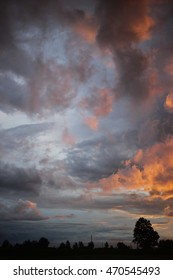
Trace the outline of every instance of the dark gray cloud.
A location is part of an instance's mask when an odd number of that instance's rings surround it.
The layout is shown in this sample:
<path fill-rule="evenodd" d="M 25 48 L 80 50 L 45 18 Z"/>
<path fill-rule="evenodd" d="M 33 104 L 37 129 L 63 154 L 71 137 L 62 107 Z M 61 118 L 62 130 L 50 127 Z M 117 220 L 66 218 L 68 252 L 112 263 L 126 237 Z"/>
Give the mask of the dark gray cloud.
<path fill-rule="evenodd" d="M 20 138 L 31 137 L 35 135 L 50 129 L 53 127 L 53 123 L 37 123 L 35 124 L 27 124 L 19 126 L 14 127 L 9 129 L 5 129 L 0 131 L 0 136 L 6 138 L 10 138 L 12 137 L 14 141 L 15 136 L 17 139 L 17 137 Z"/>
<path fill-rule="evenodd" d="M 6 201 L 6 204 L 2 202 L 0 202 L 0 221 L 37 221 L 53 219 L 60 220 L 71 219 L 75 217 L 75 215 L 74 214 L 56 215 L 49 216 L 43 215 L 41 211 L 38 209 L 37 204 L 29 200 L 25 200 L 19 199 L 17 202 L 13 203 Z"/>
<path fill-rule="evenodd" d="M 7 77 L 3 77 L 1 74 L 0 81 L 1 79 L 0 98 L 0 107 L 1 111 L 3 111 L 9 113 L 15 110 L 16 109 L 17 110 L 25 107 L 26 99 L 27 89 L 19 84 L 18 84 Z"/>
<path fill-rule="evenodd" d="M 64 242 L 68 239 L 73 242 L 81 240 L 86 242 L 92 233 L 95 237 L 96 243 L 105 239 L 115 241 L 117 242 L 121 240 L 124 241 L 130 240 L 130 236 L 132 236 L 133 225 L 129 225 L 129 219 L 124 217 L 123 224 L 122 223 L 122 219 L 119 215 L 125 212 L 136 215 L 162 215 L 164 214 L 165 205 L 172 203 L 170 200 L 164 201 L 161 199 L 154 199 L 153 201 L 149 201 L 144 195 L 134 194 L 127 195 L 127 192 L 115 195 L 91 198 L 89 195 L 88 197 L 82 196 L 77 198 L 67 197 L 52 197 L 49 206 L 47 205 L 49 198 L 46 199 L 42 206 L 50 208 L 57 207 L 66 209 L 68 208 L 88 210 L 91 211 L 88 215 L 92 215 L 92 211 L 95 210 L 103 211 L 103 217 L 101 221 L 93 224 L 92 221 L 84 223 L 69 223 L 63 222 L 63 223 L 56 221 L 56 223 L 49 221 L 49 217 L 43 217 L 32 202 L 28 201 L 20 201 L 14 206 L 7 207 L 1 203 L 0 208 L 1 224 L 6 220 L 6 224 L 2 227 L 1 234 L 1 240 L 8 239 L 13 242 L 20 242 L 27 239 L 39 239 L 43 234 L 49 238 L 54 243 Z M 110 212 L 109 221 L 106 218 L 106 223 L 104 223 L 104 216 L 105 210 L 110 210 L 114 209 L 115 216 Z M 71 214 L 72 215 L 63 215 L 51 216 L 56 219 L 75 218 L 75 216 Z M 165 213 L 169 217 L 171 214 L 171 206 Z M 25 220 L 35 221 L 35 224 L 31 223 L 25 223 Z M 118 210 L 119 216 L 116 216 L 116 210 Z M 116 237 L 120 232 L 121 238 Z M 16 219 L 18 222 L 14 223 Z M 44 220 L 47 220 L 45 224 Z"/>
<path fill-rule="evenodd" d="M 37 0 L 25 1 L 18 0 L 12 1 L 10 0 L 6 1 L 2 0 L 1 3 L 1 30 L 0 34 L 2 39 L 1 42 L 2 47 L 8 45 L 12 46 L 15 41 L 15 34 L 16 28 L 23 28 L 29 25 L 32 26 L 38 26 L 44 31 L 49 25 L 52 18 L 55 22 L 55 19 L 62 21 L 69 20 L 61 4 L 61 1 L 44 1 Z M 12 13 L 13 17 L 10 17 Z M 5 28 L 6 32 L 3 32 Z"/>
<path fill-rule="evenodd" d="M 29 168 L 27 169 L 8 164 L 1 162 L 0 165 L 0 189 L 1 195 L 9 197 L 9 194 L 13 194 L 15 196 L 19 196 L 23 194 L 24 195 L 29 196 L 33 195 L 37 196 L 39 193 L 42 181 L 39 173 L 34 167 L 33 169 Z"/>
<path fill-rule="evenodd" d="M 74 5 L 70 5 L 70 1 L 39 1 L 22 1 L 18 0 L 12 1 L 1 1 L 0 5 L 1 15 L 1 25 L 0 36 L 1 40 L 0 49 L 0 63 L 1 61 L 0 74 L 1 83 L 0 92 L 0 109 L 5 112 L 9 112 L 17 110 L 23 111 L 29 114 L 37 114 L 57 112 L 65 109 L 69 107 L 71 102 L 77 94 L 77 83 L 85 82 L 91 74 L 91 58 L 89 53 L 84 47 L 77 37 L 77 31 L 75 34 L 75 26 L 86 20 L 86 16 L 84 11 Z M 75 49 L 77 47 L 72 47 L 74 40 L 70 35 L 71 31 L 83 50 L 83 53 L 77 53 Z"/>
<path fill-rule="evenodd" d="M 99 246 L 104 244 L 102 243 L 107 241 L 112 240 L 112 245 L 116 245 L 114 243 L 120 240 L 114 239 L 117 231 L 121 230 L 123 237 L 128 234 L 128 241 L 132 240 L 133 225 L 132 227 L 128 226 L 120 227 L 116 226 L 112 226 L 108 227 L 104 225 L 97 225 L 90 223 L 73 223 L 61 222 L 57 223 L 53 222 L 38 221 L 37 224 L 29 223 L 25 221 L 21 223 L 15 221 L 10 223 L 1 221 L 0 224 L 2 229 L 0 237 L 0 241 L 3 242 L 3 240 L 8 239 L 11 243 L 17 242 L 21 243 L 23 241 L 28 240 L 39 240 L 41 236 L 46 236 L 50 240 L 52 245 L 58 245 L 62 242 L 66 242 L 68 239 L 72 243 L 82 241 L 86 246 L 90 242 L 91 234 L 92 234 L 95 246 L 99 245 Z M 17 230 L 14 233 L 14 228 Z"/>
<path fill-rule="evenodd" d="M 134 194 L 130 195 L 124 194 L 124 202 L 122 206 L 122 209 L 128 211 L 131 209 L 130 212 L 136 214 L 140 216 L 141 215 L 162 215 L 164 214 L 164 210 L 166 203 L 162 198 L 158 197 L 159 198 L 154 198 L 151 200 L 147 199 L 149 198 L 141 195 Z"/>
<path fill-rule="evenodd" d="M 53 60 L 45 63 L 37 61 L 33 63 L 33 72 L 31 77 L 28 77 L 28 81 L 24 82 L 24 84 L 20 84 L 20 79 L 23 79 L 23 76 L 15 77 L 15 72 L 11 76 L 5 73 L 4 74 L 5 77 L 2 76 L 1 94 L 0 102 L 1 100 L 1 110 L 7 112 L 18 110 L 33 114 L 41 114 L 42 112 L 46 112 L 50 114 L 50 109 L 53 112 L 62 110 L 65 108 L 69 107 L 70 103 L 75 96 L 73 79 L 72 81 L 70 74 L 70 70 L 67 67 L 53 63 Z M 35 65 L 39 66 L 34 69 Z M 19 59 L 18 63 L 21 63 Z M 18 82 L 16 81 L 18 78 Z"/>
<path fill-rule="evenodd" d="M 172 78 L 169 72 L 169 71 L 166 70 L 168 65 L 172 62 L 173 37 L 169 35 L 172 33 L 173 15 L 173 2 L 169 0 L 166 1 L 160 1 L 156 4 L 158 5 L 153 5 L 152 10 L 152 14 L 154 18 L 156 21 L 156 23 L 153 29 L 153 40 L 150 42 L 151 46 L 155 51 L 154 59 L 154 63 L 156 67 L 159 74 L 159 79 L 160 85 L 164 86 L 163 87 L 164 93 L 167 94 L 170 89 L 170 85 L 172 88 Z"/>
<path fill-rule="evenodd" d="M 33 221 L 46 220 L 47 218 L 48 217 L 44 217 L 37 208 L 36 204 L 30 201 L 27 201 L 19 200 L 15 205 L 9 206 L 4 205 L 6 204 L 0 203 L 0 220 L 3 221 L 11 221 L 16 220 L 23 221 Z"/>
<path fill-rule="evenodd" d="M 123 168 L 124 159 L 125 160 L 129 159 L 136 150 L 136 132 L 126 132 L 119 135 L 117 134 L 108 137 L 104 136 L 90 140 L 84 141 L 75 145 L 75 147 L 70 148 L 67 152 L 67 157 L 66 164 L 67 170 L 71 176 L 82 178 L 87 181 L 87 180 L 94 181 L 102 178 L 107 177 L 114 173 L 116 173 L 119 168 Z"/>
<path fill-rule="evenodd" d="M 68 240 L 73 241 L 75 242 L 80 240 L 83 241 L 86 236 L 89 238 L 90 234 L 87 236 L 86 232 L 83 234 L 82 230 L 85 226 L 86 230 L 88 226 L 83 225 L 85 224 L 65 223 L 49 223 L 42 221 L 36 223 L 38 224 L 29 223 L 24 221 L 21 223 L 13 221 L 14 222 L 7 223 L 9 222 L 1 222 L 1 229 L 2 229 L 0 234 L 1 242 L 6 239 L 13 243 L 19 242 L 20 244 L 22 241 L 29 240 L 38 240 L 43 236 L 47 237 L 52 243 L 57 245 L 62 242 L 66 242 Z M 15 227 L 15 232 L 14 230 Z"/>
<path fill-rule="evenodd" d="M 134 43 L 138 42 L 142 38 L 147 36 L 148 29 L 144 30 L 144 33 L 140 30 L 138 25 L 142 23 L 146 24 L 145 18 L 149 16 L 148 2 L 144 0 L 145 1 L 140 1 L 134 0 L 132 3 L 127 0 L 121 1 L 116 1 L 111 0 L 109 1 L 99 0 L 98 5 L 96 9 L 96 14 L 100 23 L 100 26 L 98 35 L 98 39 L 100 43 L 108 45 L 116 49 L 130 47 Z M 148 28 L 150 29 L 153 26 L 149 24 Z M 137 25 L 138 29 L 133 27 Z M 145 26 L 142 27 L 145 29 Z M 129 43 L 129 46 L 126 45 Z"/>
<path fill-rule="evenodd" d="M 118 94 L 124 96 L 132 98 L 133 102 L 146 99 L 150 95 L 149 80 L 149 69 L 148 54 L 138 48 L 137 44 L 145 38 L 149 37 L 149 32 L 152 27 L 152 21 L 149 15 L 148 8 L 148 2 L 146 1 L 109 1 L 99 0 L 96 13 L 99 23 L 99 29 L 97 38 L 100 45 L 111 50 L 114 55 L 115 64 L 119 74 Z"/>
<path fill-rule="evenodd" d="M 143 149 L 144 149 L 155 144 L 156 143 L 160 142 L 164 142 L 167 138 L 172 136 L 173 134 L 173 115 L 172 113 L 167 111 L 164 105 L 166 98 L 165 94 L 162 98 L 156 101 L 156 105 L 149 117 L 146 118 L 141 121 L 138 126 L 137 133 L 138 137 L 137 135 L 138 146 Z"/>
<path fill-rule="evenodd" d="M 139 194 L 136 192 L 131 193 L 126 191 L 120 193 L 115 187 L 115 194 L 103 193 L 100 195 L 95 194 L 91 194 L 88 188 L 85 193 L 77 196 L 70 195 L 65 195 L 59 194 L 52 196 L 47 193 L 46 195 L 46 199 L 44 202 L 44 196 L 38 197 L 38 202 L 41 207 L 56 209 L 66 209 L 87 210 L 92 211 L 97 210 L 102 212 L 104 216 L 105 211 L 113 210 L 115 211 L 121 211 L 128 214 L 133 214 L 138 216 L 142 215 L 167 215 L 164 210 L 169 206 L 172 210 L 172 199 L 162 199 L 160 192 L 155 198 L 155 194 L 151 193 L 150 196 L 146 196 L 146 194 Z M 99 181 L 97 185 L 99 188 Z M 81 184 L 81 188 L 83 187 Z"/>

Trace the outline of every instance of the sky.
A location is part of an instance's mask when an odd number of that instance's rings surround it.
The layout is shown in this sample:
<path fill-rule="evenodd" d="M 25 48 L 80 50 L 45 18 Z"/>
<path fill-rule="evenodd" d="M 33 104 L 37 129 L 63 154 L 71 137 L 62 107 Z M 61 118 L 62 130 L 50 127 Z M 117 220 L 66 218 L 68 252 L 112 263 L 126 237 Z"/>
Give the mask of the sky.
<path fill-rule="evenodd" d="M 14 243 L 29 239 L 34 240 L 44 236 L 54 245 L 67 240 L 88 242 L 92 233 L 94 243 L 103 244 L 107 241 L 114 246 L 118 241 L 131 242 L 133 238 L 133 229 L 140 216 L 149 219 L 161 238 L 173 238 L 173 83 L 173 1 L 169 0 L 86 0 L 1 0 L 0 5 L 0 242 L 6 239 Z"/>

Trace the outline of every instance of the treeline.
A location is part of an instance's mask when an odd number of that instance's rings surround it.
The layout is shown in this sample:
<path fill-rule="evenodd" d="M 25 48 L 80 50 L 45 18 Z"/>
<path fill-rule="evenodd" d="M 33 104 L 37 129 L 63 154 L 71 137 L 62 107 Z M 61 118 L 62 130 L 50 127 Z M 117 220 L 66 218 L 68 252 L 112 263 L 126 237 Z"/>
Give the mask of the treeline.
<path fill-rule="evenodd" d="M 100 248 L 95 248 L 94 242 L 90 242 L 86 245 L 82 242 L 76 242 L 72 245 L 68 240 L 64 243 L 62 243 L 57 247 L 49 246 L 49 242 L 47 238 L 43 237 L 38 241 L 33 241 L 29 240 L 25 241 L 21 244 L 17 244 L 13 245 L 7 240 L 3 242 L 0 248 L 0 258 L 3 259 L 173 259 L 173 240 L 160 240 L 157 246 L 153 248 L 133 248 L 129 246 L 122 242 L 118 242 L 116 246 L 114 247 L 107 242 Z"/>
<path fill-rule="evenodd" d="M 142 217 L 136 222 L 133 234 L 134 238 L 132 242 L 134 243 L 136 247 L 135 249 L 130 246 L 128 246 L 122 242 L 117 243 L 116 248 L 106 242 L 102 248 L 95 248 L 94 242 L 92 240 L 86 245 L 83 244 L 83 242 L 75 242 L 72 246 L 68 239 L 65 243 L 61 243 L 59 247 L 53 247 L 49 246 L 49 242 L 47 238 L 41 237 L 39 241 L 32 241 L 28 240 L 20 244 L 11 245 L 9 241 L 5 240 L 2 244 L 0 248 L 0 258 L 3 259 L 173 259 L 173 240 L 168 239 L 166 240 L 159 240 L 160 237 L 158 233 L 154 230 L 150 221 Z"/>

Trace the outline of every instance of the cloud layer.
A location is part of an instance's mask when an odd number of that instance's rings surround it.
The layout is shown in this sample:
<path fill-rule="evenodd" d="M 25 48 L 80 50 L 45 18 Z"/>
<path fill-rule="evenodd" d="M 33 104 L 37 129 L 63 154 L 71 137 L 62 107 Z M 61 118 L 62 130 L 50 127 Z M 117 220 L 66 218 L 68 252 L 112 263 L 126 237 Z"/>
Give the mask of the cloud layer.
<path fill-rule="evenodd" d="M 0 152 L 1 159 L 0 166 L 0 222 L 5 225 L 1 239 L 7 234 L 11 239 L 14 232 L 22 239 L 27 236 L 24 226 L 28 220 L 34 227 L 34 237 L 38 236 L 40 231 L 36 224 L 46 228 L 47 235 L 55 241 L 54 225 L 61 227 L 57 239 L 62 241 L 63 237 L 69 239 L 75 231 L 79 231 L 79 237 L 85 238 L 94 231 L 100 241 L 104 237 L 114 241 L 121 237 L 120 228 L 126 240 L 130 240 L 135 220 L 141 215 L 151 218 L 161 236 L 171 237 L 173 209 L 172 204 L 173 195 L 172 178 L 173 164 L 172 160 L 173 146 L 173 60 L 172 56 L 173 40 L 171 35 L 173 6 L 172 1 L 139 0 L 109 1 L 71 1 L 67 0 L 35 1 L 7 0 L 0 3 Z"/>

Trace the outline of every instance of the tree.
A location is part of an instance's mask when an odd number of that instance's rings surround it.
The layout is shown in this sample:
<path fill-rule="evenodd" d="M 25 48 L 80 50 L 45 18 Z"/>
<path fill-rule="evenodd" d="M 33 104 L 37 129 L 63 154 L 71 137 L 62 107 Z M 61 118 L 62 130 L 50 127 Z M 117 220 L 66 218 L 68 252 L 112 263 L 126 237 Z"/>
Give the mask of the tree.
<path fill-rule="evenodd" d="M 117 243 L 117 247 L 120 251 L 124 251 L 129 249 L 129 247 L 125 244 L 123 242 L 119 242 Z"/>
<path fill-rule="evenodd" d="M 133 242 L 136 243 L 138 248 L 150 248 L 155 246 L 158 245 L 158 241 L 159 237 L 158 233 L 155 231 L 154 230 L 152 226 L 150 221 L 142 217 L 141 217 L 136 223 L 134 230 L 134 237 Z"/>
<path fill-rule="evenodd" d="M 160 240 L 158 244 L 158 247 L 160 250 L 168 252 L 173 250 L 173 240 L 168 239 L 166 240 Z"/>
<path fill-rule="evenodd" d="M 92 249 L 94 249 L 94 245 L 93 241 L 90 241 L 88 244 L 88 249 L 94 250 Z"/>
<path fill-rule="evenodd" d="M 66 245 L 62 242 L 59 247 L 59 249 L 64 250 L 66 247 Z"/>
<path fill-rule="evenodd" d="M 66 249 L 71 249 L 71 245 L 69 241 L 70 240 L 67 240 L 65 245 L 66 247 Z"/>
<path fill-rule="evenodd" d="M 38 243 L 41 248 L 48 248 L 49 242 L 47 238 L 43 237 L 41 237 Z"/>
<path fill-rule="evenodd" d="M 75 242 L 73 246 L 73 250 L 78 250 L 79 247 L 77 242 Z"/>
<path fill-rule="evenodd" d="M 104 245 L 104 248 L 107 249 L 109 248 L 109 245 L 107 241 Z"/>
<path fill-rule="evenodd" d="M 12 247 L 11 243 L 7 240 L 4 240 L 2 246 L 3 249 L 8 249 L 12 248 Z"/>
<path fill-rule="evenodd" d="M 79 244 L 79 249 L 84 249 L 84 245 L 82 241 L 79 241 L 78 246 Z"/>

